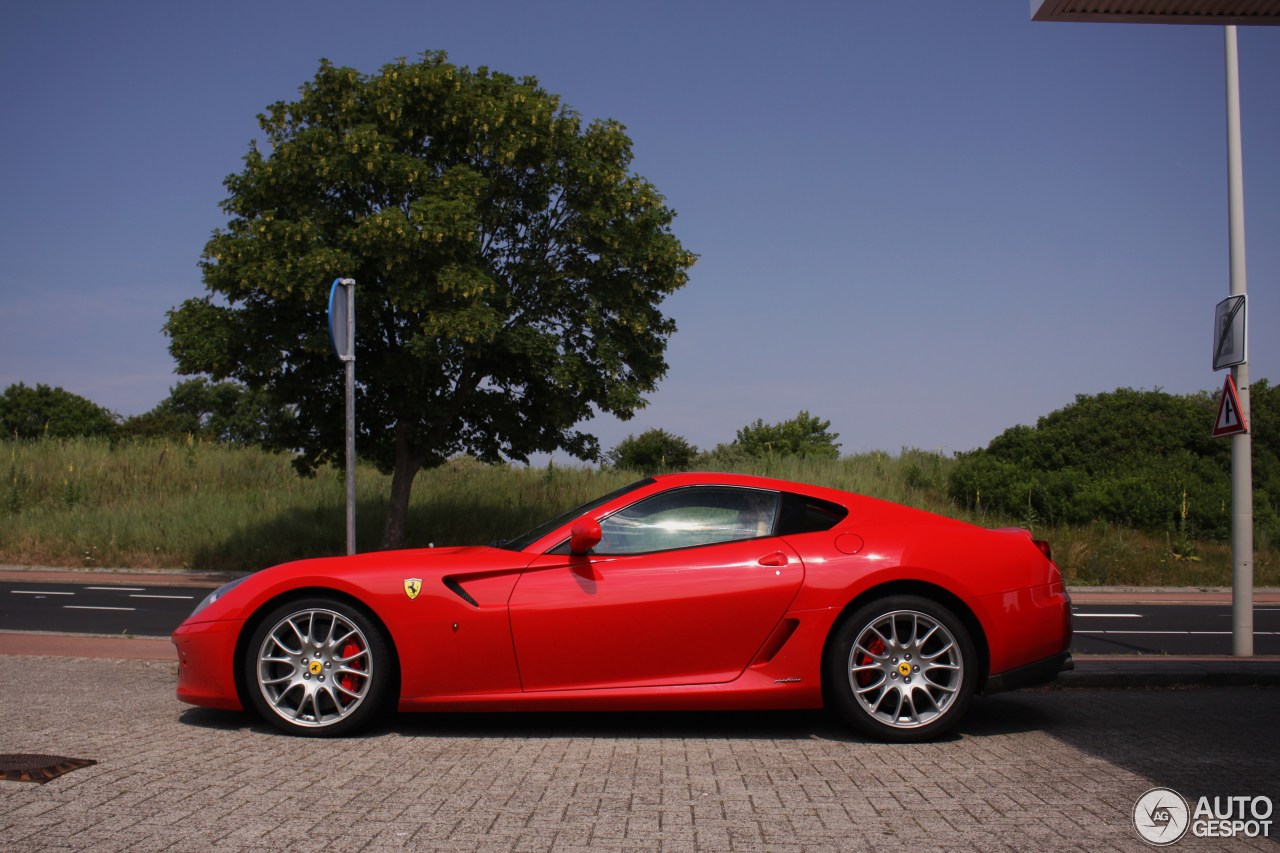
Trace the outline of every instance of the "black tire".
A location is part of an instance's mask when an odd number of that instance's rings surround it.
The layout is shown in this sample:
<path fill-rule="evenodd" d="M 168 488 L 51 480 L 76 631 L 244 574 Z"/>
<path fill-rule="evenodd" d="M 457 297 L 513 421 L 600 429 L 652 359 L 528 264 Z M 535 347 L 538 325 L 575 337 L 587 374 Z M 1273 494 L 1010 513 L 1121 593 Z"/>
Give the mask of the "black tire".
<path fill-rule="evenodd" d="M 394 665 L 382 632 L 364 612 L 341 600 L 325 598 L 312 598 L 284 604 L 262 617 L 246 646 L 242 664 L 246 688 L 253 706 L 264 719 L 289 734 L 314 737 L 336 736 L 353 733 L 376 719 L 387 705 L 389 685 L 395 683 Z"/>
<path fill-rule="evenodd" d="M 847 723 L 873 738 L 894 742 L 919 742 L 939 737 L 954 727 L 965 714 L 975 688 L 978 663 L 970 633 L 952 611 L 930 599 L 911 595 L 894 595 L 866 603 L 838 624 L 823 664 L 829 707 Z"/>

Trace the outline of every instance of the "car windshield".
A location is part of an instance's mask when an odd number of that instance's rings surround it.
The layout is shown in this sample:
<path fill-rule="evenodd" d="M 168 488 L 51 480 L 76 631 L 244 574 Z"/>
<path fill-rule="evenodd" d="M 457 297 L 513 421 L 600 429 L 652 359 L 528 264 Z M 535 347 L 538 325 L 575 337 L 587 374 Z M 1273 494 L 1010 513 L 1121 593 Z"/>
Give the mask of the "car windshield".
<path fill-rule="evenodd" d="M 655 482 L 651 477 L 631 484 L 563 513 L 515 538 L 498 544 L 502 548 L 515 551 L 523 550 L 536 541 L 549 533 L 600 506 L 618 497 Z"/>

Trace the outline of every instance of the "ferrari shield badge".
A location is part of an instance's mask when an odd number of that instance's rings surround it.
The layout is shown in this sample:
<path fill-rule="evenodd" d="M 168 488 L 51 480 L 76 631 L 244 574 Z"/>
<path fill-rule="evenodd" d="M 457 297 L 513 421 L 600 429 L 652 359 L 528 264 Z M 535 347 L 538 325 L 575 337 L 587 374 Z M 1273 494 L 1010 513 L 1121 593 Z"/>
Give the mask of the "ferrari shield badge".
<path fill-rule="evenodd" d="M 410 600 L 416 599 L 421 589 L 422 580 L 418 578 L 411 578 L 403 580 L 403 585 L 404 591 Z"/>

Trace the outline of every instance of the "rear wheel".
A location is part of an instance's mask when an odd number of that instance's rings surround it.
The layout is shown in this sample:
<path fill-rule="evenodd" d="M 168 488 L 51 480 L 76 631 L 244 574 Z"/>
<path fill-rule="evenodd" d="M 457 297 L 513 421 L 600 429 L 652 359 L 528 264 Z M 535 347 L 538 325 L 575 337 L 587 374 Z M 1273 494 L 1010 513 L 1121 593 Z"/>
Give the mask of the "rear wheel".
<path fill-rule="evenodd" d="M 975 688 L 977 661 L 969 631 L 949 609 L 931 600 L 916 596 L 901 595 L 875 600 L 858 609 L 838 626 L 824 663 L 830 703 L 845 722 L 878 739 L 899 742 L 915 742 L 936 738 L 950 729 L 963 717 Z"/>
<path fill-rule="evenodd" d="M 307 736 L 331 736 L 349 733 L 365 725 L 376 717 L 386 702 L 387 686 L 393 680 L 391 658 L 380 630 L 363 612 L 344 602 L 323 597 L 289 603 L 264 616 L 252 635 L 245 654 L 245 680 L 253 705 L 266 720 L 289 733 Z"/>

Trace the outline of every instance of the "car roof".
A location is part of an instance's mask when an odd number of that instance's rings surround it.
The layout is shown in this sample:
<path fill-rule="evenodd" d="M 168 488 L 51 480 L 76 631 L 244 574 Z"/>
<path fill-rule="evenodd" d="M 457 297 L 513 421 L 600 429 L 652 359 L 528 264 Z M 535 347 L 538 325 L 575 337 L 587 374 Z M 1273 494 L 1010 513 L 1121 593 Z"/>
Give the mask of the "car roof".
<path fill-rule="evenodd" d="M 848 504 L 854 493 L 821 486 L 754 475 L 720 472 L 683 472 L 657 475 L 652 478 L 663 487 L 698 485 L 719 485 L 787 491 L 823 498 L 842 504 Z"/>

